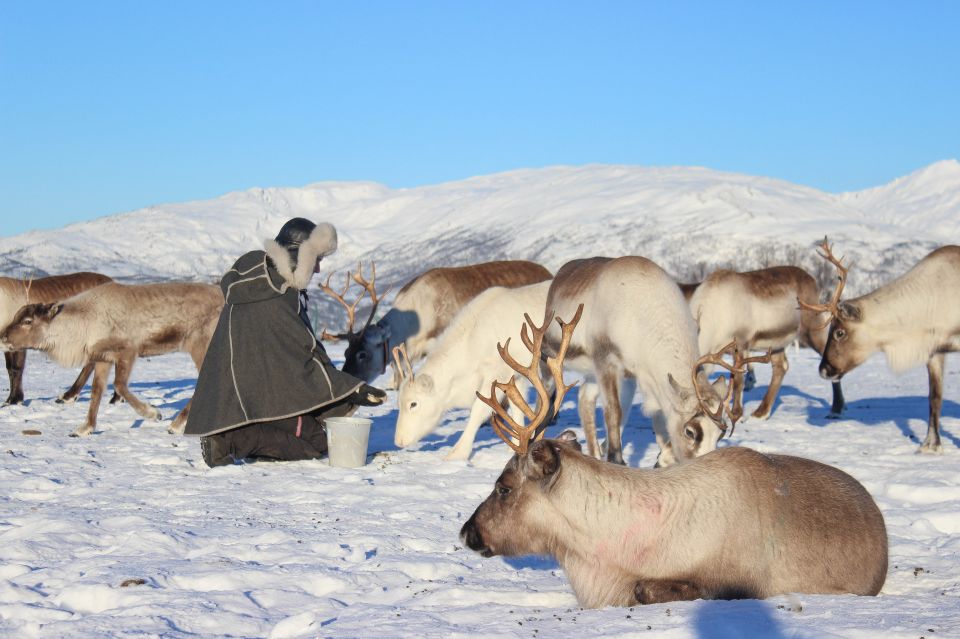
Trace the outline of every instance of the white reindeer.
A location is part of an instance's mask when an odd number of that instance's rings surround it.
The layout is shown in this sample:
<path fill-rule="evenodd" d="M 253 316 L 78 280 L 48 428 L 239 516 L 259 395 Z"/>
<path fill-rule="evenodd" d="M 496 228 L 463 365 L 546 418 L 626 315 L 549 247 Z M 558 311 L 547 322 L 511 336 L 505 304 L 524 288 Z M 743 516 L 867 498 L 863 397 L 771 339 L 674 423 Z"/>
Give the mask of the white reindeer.
<path fill-rule="evenodd" d="M 638 383 L 643 394 L 643 412 L 652 418 L 655 434 L 661 450 L 657 464 L 665 465 L 706 453 L 715 448 L 726 427 L 722 421 L 710 418 L 698 399 L 702 395 L 712 411 L 720 404 L 726 388 L 722 377 L 711 387 L 702 371 L 696 372 L 698 362 L 697 329 L 680 288 L 670 276 L 652 261 L 642 257 L 630 256 L 617 258 L 596 257 L 568 262 L 556 274 L 551 285 L 545 308 L 556 312 L 558 316 L 572 316 L 579 303 L 585 305 L 580 327 L 571 344 L 565 365 L 588 376 L 588 382 L 596 381 L 597 385 L 584 387 L 579 397 L 580 413 L 591 457 L 599 454 L 594 416 L 597 393 L 601 396 L 607 435 L 607 460 L 623 465 L 620 429 Z M 560 337 L 557 326 L 550 326 L 546 335 L 548 348 L 555 349 Z"/>
<path fill-rule="evenodd" d="M 926 362 L 929 382 L 929 414 L 927 435 L 920 448 L 922 453 L 939 453 L 942 449 L 939 427 L 941 409 L 945 353 L 960 351 L 960 303 L 956 300 L 960 290 L 960 246 L 948 245 L 934 250 L 901 277 L 863 296 L 841 302 L 840 298 L 847 278 L 847 267 L 842 266 L 842 259 L 835 258 L 825 238 L 821 255 L 835 265 L 840 275 L 840 282 L 831 301 L 822 305 L 801 304 L 807 309 L 818 312 L 828 311 L 831 315 L 828 338 L 819 368 L 820 374 L 825 379 L 838 380 L 879 350 L 883 351 L 891 368 L 898 373 Z"/>
<path fill-rule="evenodd" d="M 476 395 L 490 379 L 510 374 L 510 370 L 498 353 L 496 345 L 515 335 L 523 322 L 524 314 L 542 314 L 550 282 L 546 281 L 516 288 L 493 287 L 486 290 L 465 306 L 442 335 L 437 344 L 415 375 L 408 365 L 408 373 L 401 382 L 398 397 L 399 408 L 394 443 L 400 447 L 410 446 L 434 430 L 447 410 L 458 408 L 470 408 L 469 418 L 462 434 L 451 452 L 446 456 L 446 460 L 463 460 L 469 458 L 478 428 L 490 417 L 492 410 Z"/>

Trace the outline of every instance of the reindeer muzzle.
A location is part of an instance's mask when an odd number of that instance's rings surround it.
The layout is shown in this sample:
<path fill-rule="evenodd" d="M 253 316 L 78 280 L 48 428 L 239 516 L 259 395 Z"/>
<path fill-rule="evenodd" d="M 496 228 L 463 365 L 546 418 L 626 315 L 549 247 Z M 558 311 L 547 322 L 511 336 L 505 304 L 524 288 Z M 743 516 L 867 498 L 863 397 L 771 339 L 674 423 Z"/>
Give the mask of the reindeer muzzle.
<path fill-rule="evenodd" d="M 493 553 L 483 540 L 482 535 L 476 523 L 476 516 L 474 513 L 464 525 L 460 532 L 460 538 L 470 549 L 479 553 L 485 557 L 492 557 Z"/>

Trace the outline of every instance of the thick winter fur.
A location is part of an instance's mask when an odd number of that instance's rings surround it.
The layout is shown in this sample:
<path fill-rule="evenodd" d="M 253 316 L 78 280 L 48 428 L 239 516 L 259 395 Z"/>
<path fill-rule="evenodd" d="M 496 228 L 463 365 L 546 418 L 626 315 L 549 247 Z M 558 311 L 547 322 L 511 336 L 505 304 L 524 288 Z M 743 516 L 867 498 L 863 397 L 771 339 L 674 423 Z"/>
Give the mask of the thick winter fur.
<path fill-rule="evenodd" d="M 313 230 L 307 240 L 300 245 L 295 265 L 286 248 L 271 239 L 266 240 L 264 244 L 266 253 L 274 263 L 278 272 L 288 285 L 294 287 L 299 290 L 306 289 L 314 273 L 314 269 L 317 259 L 325 257 L 335 252 L 337 248 L 337 234 L 335 229 L 330 223 L 319 223 Z"/>
<path fill-rule="evenodd" d="M 491 416 L 492 410 L 475 395 L 477 391 L 489 395 L 492 380 L 507 381 L 514 373 L 499 355 L 496 345 L 510 339 L 509 352 L 519 362 L 529 362 L 530 354 L 519 339 L 525 313 L 537 318 L 542 314 L 550 282 L 546 281 L 516 288 L 492 287 L 482 292 L 458 313 L 412 380 L 408 378 L 401 383 L 399 391 L 399 413 L 396 426 L 395 445 L 402 447 L 413 444 L 435 429 L 446 411 L 455 408 L 470 408 L 471 412 L 463 433 L 447 458 L 461 460 L 469 458 L 478 428 Z M 522 421 L 522 413 L 512 407 L 512 418 Z"/>
<path fill-rule="evenodd" d="M 570 261 L 557 272 L 549 291 L 546 308 L 563 318 L 572 317 L 580 303 L 584 305 L 583 314 L 567 351 L 566 366 L 588 375 L 588 380 L 579 397 L 581 420 L 587 435 L 589 455 L 598 455 L 594 413 L 597 394 L 601 396 L 607 435 L 607 459 L 622 464 L 620 428 L 629 410 L 636 383 L 643 394 L 643 411 L 652 418 L 661 453 L 658 462 L 664 465 L 714 450 L 723 430 L 701 412 L 692 385 L 691 374 L 698 358 L 697 329 L 680 288 L 660 267 L 644 257 L 594 258 Z M 720 397 L 701 374 L 697 377 L 703 393 L 716 407 Z M 561 335 L 558 325 L 552 324 L 544 340 L 549 347 L 557 349 Z"/>
<path fill-rule="evenodd" d="M 365 331 L 350 342 L 345 353 L 344 371 L 369 382 L 385 371 L 392 347 L 403 344 L 413 364 L 428 353 L 454 317 L 465 305 L 483 291 L 494 286 L 512 288 L 544 281 L 552 277 L 550 272 L 538 264 L 527 261 L 496 261 L 460 267 L 432 268 L 405 285 L 398 293 L 392 307 L 378 323 L 370 325 Z M 399 372 L 394 370 L 394 388 L 399 387 Z"/>
<path fill-rule="evenodd" d="M 956 301 L 960 293 L 960 246 L 950 245 L 934 250 L 900 278 L 866 295 L 840 303 L 840 315 L 830 325 L 829 334 L 820 367 L 821 376 L 828 379 L 838 379 L 864 361 L 877 350 L 883 351 L 891 368 L 897 373 L 927 362 L 930 387 L 930 410 L 927 434 L 920 452 L 941 452 L 939 426 L 945 353 L 960 351 L 960 304 Z"/>
<path fill-rule="evenodd" d="M 822 353 L 826 340 L 825 314 L 800 309 L 797 300 L 817 304 L 820 296 L 815 279 L 802 269 L 792 266 L 777 266 L 754 271 L 738 272 L 724 269 L 713 272 L 690 295 L 690 308 L 699 328 L 698 346 L 701 353 L 716 352 L 735 338 L 746 350 L 772 350 L 773 377 L 764 397 L 752 416 L 759 418 L 769 417 L 788 366 L 784 349 L 796 340 Z M 738 375 L 735 379 L 734 410 L 738 417 L 741 412 L 743 381 Z M 837 416 L 843 409 L 843 398 L 838 380 L 834 385 L 834 398 L 831 414 Z"/>
<path fill-rule="evenodd" d="M 111 281 L 107 276 L 91 272 L 81 272 L 71 274 L 26 280 L 0 277 L 0 331 L 12 322 L 18 310 L 25 305 L 32 303 L 49 303 L 65 299 L 95 286 Z M 14 404 L 22 403 L 24 399 L 22 380 L 26 357 L 25 351 L 5 352 L 6 365 L 10 383 L 10 392 L 5 403 Z M 61 398 L 67 401 L 74 399 L 92 372 L 92 367 L 84 367 L 74 384 Z"/>
<path fill-rule="evenodd" d="M 55 304 L 30 304 L 19 311 L 14 320 L 0 335 L 0 343 L 8 348 L 41 350 L 63 366 L 73 366 L 94 363 L 93 391 L 86 422 L 75 431 L 73 435 L 87 435 L 94 431 L 100 401 L 110 366 L 116 364 L 115 390 L 144 418 L 160 419 L 159 411 L 133 395 L 127 385 L 132 366 L 138 356 L 151 356 L 174 352 L 188 352 L 199 370 L 223 305 L 223 298 L 219 287 L 214 285 L 183 283 L 132 285 L 107 283 Z M 170 428 L 171 432 L 182 432 L 189 409 L 189 402 L 174 420 Z"/>
<path fill-rule="evenodd" d="M 604 463 L 580 453 L 577 445 L 554 439 L 535 443 L 525 456 L 513 456 L 496 482 L 495 489 L 462 528 L 461 537 L 470 548 L 486 556 L 551 555 L 562 565 L 581 606 L 594 608 L 687 599 L 763 598 L 786 593 L 877 595 L 884 583 L 887 569 L 887 538 L 883 516 L 861 483 L 835 467 L 796 457 L 763 454 L 741 447 L 726 447 L 685 463 L 658 469 L 631 469 Z"/>

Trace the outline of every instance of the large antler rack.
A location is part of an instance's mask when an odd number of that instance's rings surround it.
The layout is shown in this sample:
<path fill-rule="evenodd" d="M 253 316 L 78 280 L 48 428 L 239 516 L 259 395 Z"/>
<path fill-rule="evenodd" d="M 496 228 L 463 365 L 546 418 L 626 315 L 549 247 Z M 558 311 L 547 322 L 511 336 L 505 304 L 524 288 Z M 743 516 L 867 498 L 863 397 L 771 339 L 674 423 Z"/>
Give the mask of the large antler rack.
<path fill-rule="evenodd" d="M 391 287 L 387 287 L 383 293 L 378 295 L 376 288 L 376 268 L 375 263 L 371 262 L 371 276 L 369 281 L 362 275 L 362 263 L 358 263 L 357 271 L 353 273 L 346 271 L 345 282 L 342 292 L 338 292 L 329 285 L 333 274 L 329 274 L 324 284 L 320 285 L 321 290 L 341 304 L 347 313 L 346 333 L 331 334 L 325 328 L 321 334 L 321 339 L 334 341 L 344 339 L 352 340 L 362 334 L 368 328 L 374 317 L 380 301 L 386 296 Z M 371 300 L 371 308 L 367 319 L 362 329 L 358 332 L 354 331 L 355 316 L 359 305 L 365 295 L 369 295 Z M 352 303 L 348 303 L 345 298 L 353 283 L 359 284 L 363 290 L 360 294 Z"/>
<path fill-rule="evenodd" d="M 839 304 L 851 264 L 846 267 L 842 264 L 844 257 L 838 259 L 833 255 L 832 248 L 826 236 L 819 246 L 824 252 L 817 251 L 818 255 L 833 264 L 837 268 L 839 282 L 830 301 L 822 304 L 808 304 L 797 298 L 800 308 L 806 310 L 818 313 L 826 312 L 830 315 L 825 322 L 816 328 L 821 330 L 840 315 Z"/>
<path fill-rule="evenodd" d="M 692 369 L 692 376 L 693 386 L 701 408 L 705 414 L 720 426 L 721 430 L 727 430 L 723 420 L 723 412 L 727 409 L 731 419 L 730 433 L 731 437 L 736 423 L 742 416 L 729 408 L 734 389 L 734 378 L 744 374 L 748 365 L 754 363 L 767 363 L 771 361 L 772 353 L 770 349 L 763 355 L 745 357 L 736 339 L 735 339 L 718 351 L 704 355 L 697 360 Z M 726 369 L 730 374 L 725 395 L 720 401 L 716 410 L 710 409 L 698 382 L 698 372 L 704 364 L 712 364 Z M 729 355 L 734 362 L 729 363 L 724 359 L 724 355 Z"/>
<path fill-rule="evenodd" d="M 577 384 L 566 385 L 563 381 L 563 362 L 574 330 L 582 315 L 583 304 L 580 304 L 570 323 L 557 318 L 562 334 L 557 354 L 546 357 L 546 364 L 550 371 L 556 387 L 552 404 L 544 382 L 540 375 L 540 368 L 543 340 L 550 323 L 554 318 L 554 311 L 549 312 L 542 325 L 537 327 L 528 314 L 524 315 L 525 322 L 521 330 L 521 340 L 531 353 L 531 363 L 527 366 L 521 365 L 508 351 L 510 340 L 496 346 L 501 358 L 514 370 L 529 380 L 537 395 L 537 409 L 531 407 L 517 386 L 515 374 L 506 384 L 495 380 L 491 384 L 490 396 L 484 396 L 478 391 L 475 395 L 494 411 L 491 421 L 495 431 L 517 454 L 524 455 L 531 443 L 541 438 L 546 427 L 559 410 L 565 394 Z M 515 422 L 497 398 L 497 389 L 522 412 L 528 423 L 524 426 Z"/>

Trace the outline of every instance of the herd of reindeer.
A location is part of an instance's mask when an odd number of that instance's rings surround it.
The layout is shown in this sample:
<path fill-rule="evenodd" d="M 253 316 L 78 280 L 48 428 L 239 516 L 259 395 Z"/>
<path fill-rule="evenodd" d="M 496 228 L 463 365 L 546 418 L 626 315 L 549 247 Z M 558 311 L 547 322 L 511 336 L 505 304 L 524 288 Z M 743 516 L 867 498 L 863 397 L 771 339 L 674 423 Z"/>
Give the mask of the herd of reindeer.
<path fill-rule="evenodd" d="M 679 283 L 653 261 L 639 256 L 577 258 L 553 273 L 530 261 L 505 261 L 427 270 L 401 288 L 384 317 L 373 321 L 383 295 L 376 292 L 376 274 L 347 273 L 343 290 L 333 290 L 329 276 L 319 288 L 346 309 L 346 332 L 320 337 L 347 341 L 343 371 L 370 382 L 392 369 L 391 388 L 397 391 L 396 446 L 407 448 L 437 428 L 448 409 L 470 409 L 463 431 L 446 459 L 468 459 L 479 427 L 486 421 L 515 452 L 490 494 L 463 527 L 461 536 L 468 547 L 485 555 L 547 554 L 560 561 L 582 606 L 594 607 L 703 598 L 765 597 L 788 592 L 878 594 L 887 574 L 887 539 L 882 514 L 859 482 L 836 468 L 804 459 L 716 445 L 744 414 L 742 394 L 752 381 L 752 364 L 770 363 L 771 381 L 753 417 L 769 417 L 788 366 L 785 348 L 796 342 L 820 353 L 819 374 L 833 383 L 832 417 L 844 412 L 841 377 L 880 350 L 897 372 L 926 362 L 929 375 L 929 421 L 920 452 L 941 452 L 940 421 L 945 353 L 960 350 L 960 246 L 939 247 L 897 279 L 859 298 L 841 299 L 849 268 L 824 238 L 819 254 L 836 268 L 838 279 L 832 291 L 820 291 L 813 276 L 793 265 L 744 272 L 717 270 L 696 284 Z M 10 379 L 9 405 L 24 402 L 22 379 L 26 349 L 41 350 L 62 366 L 83 367 L 75 383 L 57 401 L 72 401 L 93 374 L 87 419 L 71 435 L 92 434 L 110 368 L 114 367 L 114 402 L 122 398 L 143 418 L 159 419 L 159 411 L 130 392 L 128 381 L 136 357 L 187 351 L 199 370 L 224 301 L 218 285 L 189 283 L 123 285 L 91 272 L 29 280 L 0 278 L 0 338 Z M 625 468 L 620 431 L 638 387 L 660 449 L 655 469 Z M 585 454 L 572 430 L 550 440 L 543 437 L 571 386 L 563 382 L 564 369 L 579 373 L 578 414 L 586 441 Z M 182 433 L 190 402 L 173 419 L 169 432 Z M 355 330 L 358 307 L 369 295 L 369 317 Z M 599 400 L 606 442 L 598 440 L 596 417 Z M 360 295 L 348 302 L 352 284 L 360 285 Z M 716 366 L 730 373 L 709 381 Z"/>

